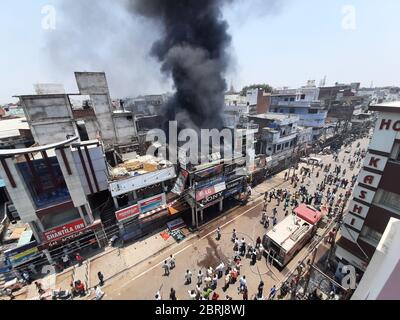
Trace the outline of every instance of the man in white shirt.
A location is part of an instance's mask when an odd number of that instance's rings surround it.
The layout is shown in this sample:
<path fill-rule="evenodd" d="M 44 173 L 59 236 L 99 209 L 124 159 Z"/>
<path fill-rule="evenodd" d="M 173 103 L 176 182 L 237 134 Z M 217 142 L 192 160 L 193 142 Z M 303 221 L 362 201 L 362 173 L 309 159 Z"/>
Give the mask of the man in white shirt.
<path fill-rule="evenodd" d="M 203 279 L 204 275 L 200 269 L 197 276 L 197 284 L 200 285 L 203 283 Z"/>
<path fill-rule="evenodd" d="M 190 284 L 192 281 L 192 274 L 188 269 L 185 274 L 185 276 L 186 284 Z"/>
<path fill-rule="evenodd" d="M 240 284 L 239 291 L 239 292 L 243 292 L 246 287 L 247 289 L 247 283 L 246 276 L 242 276 L 239 281 L 239 286 Z"/>
<path fill-rule="evenodd" d="M 103 298 L 104 294 L 105 293 L 101 290 L 100 286 L 96 286 L 95 294 L 96 296 L 96 300 L 101 300 Z"/>

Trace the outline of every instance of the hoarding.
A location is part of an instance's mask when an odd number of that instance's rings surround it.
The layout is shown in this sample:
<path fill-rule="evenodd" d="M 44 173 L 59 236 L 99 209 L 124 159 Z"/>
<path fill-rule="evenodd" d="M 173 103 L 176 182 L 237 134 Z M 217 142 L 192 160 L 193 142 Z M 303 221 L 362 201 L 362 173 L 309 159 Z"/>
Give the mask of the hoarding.
<path fill-rule="evenodd" d="M 115 213 L 116 217 L 116 219 L 120 222 L 131 218 L 135 216 L 140 214 L 140 209 L 139 205 L 134 205 L 127 208 L 120 210 Z"/>
<path fill-rule="evenodd" d="M 155 196 L 138 202 L 138 206 L 139 204 L 141 214 L 143 214 L 150 211 L 158 208 L 166 204 L 166 198 L 165 194 L 162 194 Z"/>
<path fill-rule="evenodd" d="M 206 188 L 196 192 L 196 201 L 199 202 L 204 199 L 215 194 L 225 190 L 226 188 L 225 182 L 223 182 L 208 188 Z"/>
<path fill-rule="evenodd" d="M 62 238 L 84 229 L 85 229 L 85 223 L 83 219 L 79 219 L 79 220 L 73 222 L 59 227 L 57 227 L 43 233 L 45 241 L 54 241 Z"/>
<path fill-rule="evenodd" d="M 195 173 L 196 177 L 203 179 L 208 177 L 217 175 L 222 173 L 223 169 L 223 165 L 219 165 L 212 167 Z"/>
<path fill-rule="evenodd" d="M 214 194 L 205 198 L 199 202 L 202 206 L 210 206 L 220 201 L 223 197 L 223 192 L 219 192 L 219 193 Z"/>
<path fill-rule="evenodd" d="M 34 241 L 27 244 L 17 248 L 6 251 L 4 253 L 6 260 L 8 260 L 13 267 L 16 267 L 23 264 L 28 262 L 40 256 L 39 250 L 37 246 L 37 243 L 38 242 Z"/>

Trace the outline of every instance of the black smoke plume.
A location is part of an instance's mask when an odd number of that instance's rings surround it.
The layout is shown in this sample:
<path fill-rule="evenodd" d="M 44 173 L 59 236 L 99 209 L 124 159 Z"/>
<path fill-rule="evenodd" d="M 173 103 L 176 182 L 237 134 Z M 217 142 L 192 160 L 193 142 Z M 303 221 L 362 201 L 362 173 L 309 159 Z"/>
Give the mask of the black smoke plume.
<path fill-rule="evenodd" d="M 172 76 L 176 92 L 165 107 L 165 120 L 177 120 L 179 128 L 208 129 L 221 129 L 223 122 L 221 114 L 224 103 L 224 94 L 227 87 L 224 75 L 228 65 L 229 58 L 227 54 L 227 49 L 232 41 L 228 31 L 228 24 L 222 18 L 222 5 L 230 0 L 131 0 L 128 5 L 130 10 L 145 17 L 152 19 L 161 24 L 163 34 L 161 39 L 154 43 L 151 52 L 161 63 L 163 72 Z"/>

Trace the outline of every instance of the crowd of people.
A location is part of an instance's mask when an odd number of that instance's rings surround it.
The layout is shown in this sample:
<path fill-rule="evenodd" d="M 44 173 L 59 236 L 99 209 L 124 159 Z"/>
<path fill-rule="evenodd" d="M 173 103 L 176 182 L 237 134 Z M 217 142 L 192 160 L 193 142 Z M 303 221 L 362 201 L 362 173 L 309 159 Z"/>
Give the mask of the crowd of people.
<path fill-rule="evenodd" d="M 290 183 L 291 188 L 277 188 L 265 193 L 262 206 L 260 223 L 264 226 L 267 232 L 278 224 L 278 212 L 282 212 L 285 217 L 293 213 L 294 209 L 302 203 L 312 206 L 318 210 L 326 213 L 329 219 L 335 219 L 343 210 L 350 197 L 358 175 L 353 173 L 355 166 L 360 167 L 365 156 L 365 151 L 358 148 L 353 155 L 349 156 L 347 160 L 348 166 L 344 166 L 346 155 L 342 156 L 338 154 L 333 155 L 334 163 L 321 164 L 310 166 L 297 167 L 291 176 L 287 171 L 284 178 Z M 260 235 L 254 242 L 246 242 L 245 238 L 238 236 L 239 232 L 234 228 L 230 239 L 233 244 L 232 258 L 226 262 L 222 262 L 214 269 L 210 266 L 204 273 L 201 269 L 195 273 L 197 280 L 193 289 L 188 290 L 188 297 L 193 300 L 217 300 L 221 298 L 217 291 L 218 285 L 225 294 L 231 286 L 237 286 L 237 294 L 241 296 L 243 300 L 249 300 L 249 290 L 246 275 L 242 274 L 241 267 L 245 262 L 245 258 L 249 260 L 250 265 L 254 265 L 265 257 L 266 249 L 263 245 L 264 241 Z M 264 293 L 264 283 L 262 279 L 252 297 L 256 300 L 274 299 L 275 297 L 282 298 L 296 286 L 296 282 L 293 278 L 291 282 L 285 282 L 280 288 L 279 296 L 275 284 L 265 298 Z M 164 275 L 168 276 L 176 259 L 171 257 L 163 263 Z M 336 237 L 337 229 L 333 227 L 325 240 L 328 243 L 333 243 Z M 185 284 L 191 286 L 193 274 L 187 269 L 184 275 Z M 177 300 L 175 288 L 171 288 L 170 299 Z M 220 241 L 222 236 L 220 227 L 216 231 L 216 240 Z M 225 295 L 225 300 L 232 300 L 232 296 Z M 161 299 L 161 295 L 157 292 L 156 299 Z"/>

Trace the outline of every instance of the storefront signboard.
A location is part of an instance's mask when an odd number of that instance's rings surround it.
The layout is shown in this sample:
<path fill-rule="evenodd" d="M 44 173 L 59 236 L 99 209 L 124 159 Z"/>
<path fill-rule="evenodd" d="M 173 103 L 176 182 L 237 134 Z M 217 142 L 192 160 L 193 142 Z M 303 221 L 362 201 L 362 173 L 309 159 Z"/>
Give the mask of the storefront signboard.
<path fill-rule="evenodd" d="M 206 188 L 196 192 L 196 201 L 199 202 L 204 199 L 215 194 L 223 191 L 226 189 L 226 185 L 225 182 L 223 182 L 208 188 Z"/>
<path fill-rule="evenodd" d="M 162 194 L 155 196 L 138 202 L 138 206 L 139 204 L 141 214 L 143 214 L 150 211 L 158 208 L 166 204 L 166 198 L 165 194 Z"/>
<path fill-rule="evenodd" d="M 116 217 L 116 219 L 120 222 L 135 217 L 135 216 L 140 214 L 140 208 L 137 204 L 121 210 L 120 210 L 115 213 Z"/>
<path fill-rule="evenodd" d="M 45 241 L 54 241 L 60 239 L 64 237 L 72 234 L 81 230 L 85 228 L 85 223 L 83 219 L 79 219 L 71 223 L 58 227 L 52 229 L 43 233 Z"/>

